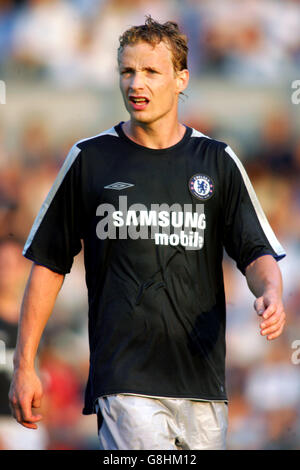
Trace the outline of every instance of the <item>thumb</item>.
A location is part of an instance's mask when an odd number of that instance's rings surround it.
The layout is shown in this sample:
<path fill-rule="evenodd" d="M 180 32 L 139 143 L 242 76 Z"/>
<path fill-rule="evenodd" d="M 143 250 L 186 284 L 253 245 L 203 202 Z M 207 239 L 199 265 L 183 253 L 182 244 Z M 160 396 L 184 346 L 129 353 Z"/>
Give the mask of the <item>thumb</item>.
<path fill-rule="evenodd" d="M 254 303 L 254 308 L 259 316 L 261 316 L 264 312 L 265 310 L 264 299 L 261 295 L 261 297 L 257 298 Z"/>

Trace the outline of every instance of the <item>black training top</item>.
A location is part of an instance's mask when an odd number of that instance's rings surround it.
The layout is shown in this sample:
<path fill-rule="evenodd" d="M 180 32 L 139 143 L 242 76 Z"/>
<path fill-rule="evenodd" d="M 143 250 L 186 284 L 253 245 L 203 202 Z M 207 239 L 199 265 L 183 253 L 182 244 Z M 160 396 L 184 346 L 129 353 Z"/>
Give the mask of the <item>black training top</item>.
<path fill-rule="evenodd" d="M 158 150 L 144 147 L 133 142 L 124 133 L 120 124 L 97 136 L 77 142 L 70 151 L 35 221 L 23 251 L 26 257 L 56 272 L 64 274 L 70 271 L 74 257 L 80 250 L 83 239 L 89 309 L 90 373 L 86 390 L 84 414 L 94 413 L 95 400 L 100 396 L 124 392 L 141 395 L 209 400 L 227 400 L 225 384 L 225 303 L 222 268 L 223 246 L 244 274 L 247 265 L 261 255 L 271 254 L 277 261 L 286 255 L 267 221 L 241 162 L 226 144 L 213 140 L 188 126 L 182 140 L 172 147 Z"/>

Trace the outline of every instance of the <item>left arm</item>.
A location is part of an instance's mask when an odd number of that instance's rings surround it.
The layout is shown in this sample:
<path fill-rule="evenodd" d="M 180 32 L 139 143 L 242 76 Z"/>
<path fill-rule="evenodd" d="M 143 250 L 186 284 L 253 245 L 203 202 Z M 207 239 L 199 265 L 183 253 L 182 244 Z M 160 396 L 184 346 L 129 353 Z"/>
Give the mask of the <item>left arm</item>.
<path fill-rule="evenodd" d="M 260 325 L 261 331 L 261 335 L 267 335 L 268 340 L 274 339 L 281 335 L 284 327 L 286 316 L 282 301 L 282 278 L 281 273 L 273 256 L 269 255 L 265 255 L 258 258 L 247 266 L 245 274 L 249 288 L 256 298 L 254 305 L 257 314 L 262 316 L 263 320 Z"/>

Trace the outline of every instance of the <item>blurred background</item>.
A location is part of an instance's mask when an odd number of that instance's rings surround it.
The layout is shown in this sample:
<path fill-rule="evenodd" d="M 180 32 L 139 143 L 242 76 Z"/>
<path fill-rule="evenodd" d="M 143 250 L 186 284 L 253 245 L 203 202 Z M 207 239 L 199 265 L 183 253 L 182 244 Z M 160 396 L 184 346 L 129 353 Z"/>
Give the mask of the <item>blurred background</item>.
<path fill-rule="evenodd" d="M 227 304 L 227 385 L 229 397 L 228 449 L 300 449 L 300 340 L 297 350 L 292 348 L 300 338 L 300 104 L 292 104 L 292 83 L 300 77 L 300 0 L 34 0 L 26 1 L 0 0 L 0 79 L 6 84 L 6 104 L 0 104 L 0 449 L 97 449 L 96 416 L 81 416 L 83 396 L 88 372 L 87 296 L 81 252 L 76 258 L 71 273 L 67 276 L 40 345 L 37 365 L 44 387 L 43 413 L 45 417 L 37 431 L 28 430 L 15 423 L 10 414 L 7 398 L 21 299 L 32 263 L 20 255 L 34 219 L 69 149 L 79 139 L 95 135 L 128 118 L 119 94 L 116 55 L 119 34 L 132 25 L 144 23 L 146 13 L 160 21 L 175 20 L 189 37 L 189 66 L 192 78 L 185 97 L 180 104 L 180 120 L 214 138 L 228 142 L 243 161 L 265 212 L 288 257 L 280 262 L 284 283 L 284 300 L 287 316 L 285 333 L 272 343 L 259 335 L 259 321 L 253 309 L 254 296 L 249 292 L 245 279 L 225 253 L 224 268 Z"/>

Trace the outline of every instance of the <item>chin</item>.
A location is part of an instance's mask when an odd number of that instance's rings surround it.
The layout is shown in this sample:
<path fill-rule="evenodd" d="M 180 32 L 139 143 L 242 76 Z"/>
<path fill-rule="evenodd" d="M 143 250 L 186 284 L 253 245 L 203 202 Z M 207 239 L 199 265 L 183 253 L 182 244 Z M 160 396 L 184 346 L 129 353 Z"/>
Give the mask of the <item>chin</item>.
<path fill-rule="evenodd" d="M 142 113 L 137 114 L 134 113 L 130 114 L 131 120 L 145 124 L 149 124 L 154 121 L 154 119 L 148 116 L 144 115 L 144 116 L 140 114 Z"/>
<path fill-rule="evenodd" d="M 138 123 L 147 124 L 152 124 L 162 119 L 165 115 L 166 114 L 153 115 L 138 113 L 131 113 L 130 116 L 132 120 Z"/>

